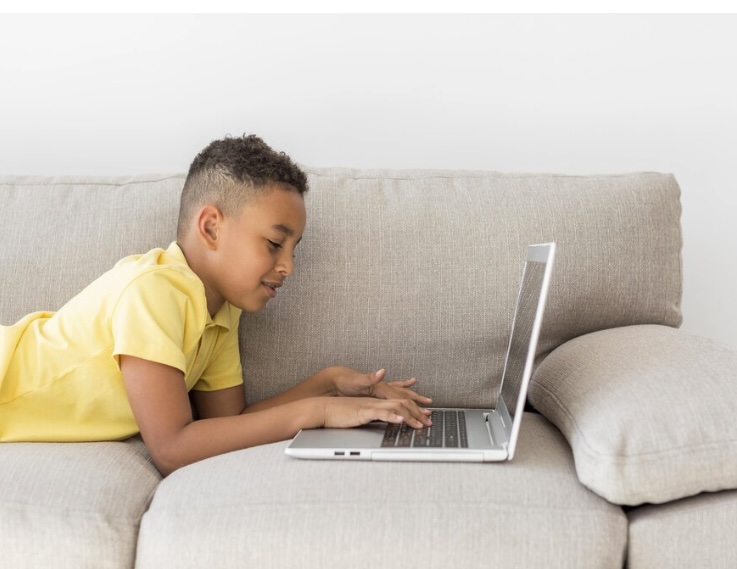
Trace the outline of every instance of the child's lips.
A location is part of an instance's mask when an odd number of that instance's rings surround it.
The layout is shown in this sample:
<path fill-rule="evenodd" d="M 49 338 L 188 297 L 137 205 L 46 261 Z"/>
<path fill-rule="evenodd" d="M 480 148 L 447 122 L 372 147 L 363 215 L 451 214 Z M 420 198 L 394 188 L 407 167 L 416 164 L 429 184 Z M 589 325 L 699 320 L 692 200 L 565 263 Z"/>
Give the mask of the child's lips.
<path fill-rule="evenodd" d="M 282 286 L 282 283 L 278 282 L 271 282 L 263 281 L 262 284 L 266 290 L 268 294 L 272 299 L 276 297 L 277 293 L 276 289 Z"/>

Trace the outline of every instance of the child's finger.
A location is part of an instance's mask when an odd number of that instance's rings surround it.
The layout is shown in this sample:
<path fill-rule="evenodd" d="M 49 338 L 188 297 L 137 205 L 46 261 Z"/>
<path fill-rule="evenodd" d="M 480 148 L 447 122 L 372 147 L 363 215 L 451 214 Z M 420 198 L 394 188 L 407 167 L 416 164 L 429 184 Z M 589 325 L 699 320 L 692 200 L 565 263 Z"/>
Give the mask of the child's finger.
<path fill-rule="evenodd" d="M 414 402 L 406 399 L 377 400 L 373 399 L 364 399 L 355 402 L 363 408 L 360 414 L 365 422 L 372 420 L 380 420 L 393 423 L 400 423 L 405 422 L 410 426 L 414 428 L 421 428 L 432 424 L 429 417 L 430 412 L 417 406 Z"/>
<path fill-rule="evenodd" d="M 432 402 L 432 399 L 407 389 L 403 389 L 398 391 L 398 397 L 404 397 L 420 403 L 427 404 Z"/>
<path fill-rule="evenodd" d="M 412 379 L 402 380 L 395 380 L 387 383 L 390 385 L 401 387 L 409 387 L 415 384 L 417 380 L 415 379 L 417 378 L 410 378 Z"/>
<path fill-rule="evenodd" d="M 424 404 L 428 404 L 432 403 L 432 399 L 416 392 L 400 384 L 407 382 L 395 382 L 400 385 L 393 385 L 393 387 L 396 387 L 403 396 Z M 417 382 L 414 378 L 411 380 L 407 380 L 405 381 L 411 381 L 413 385 Z"/>
<path fill-rule="evenodd" d="M 381 369 L 371 374 L 369 374 L 370 381 L 375 384 L 380 382 L 384 379 L 385 375 L 385 369 Z"/>
<path fill-rule="evenodd" d="M 430 413 L 425 409 L 420 408 L 412 400 L 391 400 L 390 402 L 396 406 L 397 414 L 404 416 L 406 422 L 411 426 L 415 428 L 420 428 L 424 426 L 430 426 L 431 422 L 429 417 Z"/>

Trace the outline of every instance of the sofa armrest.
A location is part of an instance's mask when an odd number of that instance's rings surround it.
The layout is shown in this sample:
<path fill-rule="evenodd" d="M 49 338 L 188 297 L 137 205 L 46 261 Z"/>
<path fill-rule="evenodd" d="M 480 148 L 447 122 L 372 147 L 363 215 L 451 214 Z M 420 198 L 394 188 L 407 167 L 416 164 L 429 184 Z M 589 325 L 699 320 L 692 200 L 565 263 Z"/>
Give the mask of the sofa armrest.
<path fill-rule="evenodd" d="M 624 505 L 665 502 L 707 491 L 737 488 L 737 424 L 734 407 L 737 400 L 737 351 L 713 341 L 663 326 L 629 326 L 585 335 L 566 343 L 550 354 L 538 368 L 531 383 L 529 395 L 531 403 L 561 430 L 572 448 L 578 477 L 584 485 L 611 502 Z"/>

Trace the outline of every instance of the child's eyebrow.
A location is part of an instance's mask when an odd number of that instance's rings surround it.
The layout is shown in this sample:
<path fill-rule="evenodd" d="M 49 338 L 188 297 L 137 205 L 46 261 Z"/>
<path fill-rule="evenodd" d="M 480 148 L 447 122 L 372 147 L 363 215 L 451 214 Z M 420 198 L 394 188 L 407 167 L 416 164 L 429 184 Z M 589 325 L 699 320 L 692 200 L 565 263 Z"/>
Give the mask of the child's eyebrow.
<path fill-rule="evenodd" d="M 282 224 L 276 224 L 272 226 L 272 229 L 276 230 L 288 236 L 293 236 L 294 232 L 293 230 L 286 226 Z"/>
<path fill-rule="evenodd" d="M 282 224 L 276 224 L 271 227 L 275 230 L 285 234 L 285 235 L 290 237 L 294 235 L 294 231 L 290 228 Z M 301 237 L 297 242 L 298 244 L 301 240 Z"/>

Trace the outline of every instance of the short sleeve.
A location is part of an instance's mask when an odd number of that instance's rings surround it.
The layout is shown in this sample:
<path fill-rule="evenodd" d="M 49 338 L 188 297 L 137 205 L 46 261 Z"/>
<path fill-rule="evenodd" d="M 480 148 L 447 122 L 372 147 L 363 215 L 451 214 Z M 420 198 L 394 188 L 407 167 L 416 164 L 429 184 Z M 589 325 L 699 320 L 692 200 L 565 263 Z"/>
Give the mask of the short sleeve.
<path fill-rule="evenodd" d="M 228 331 L 223 330 L 222 335 L 219 339 L 212 358 L 198 382 L 192 388 L 199 391 L 211 391 L 233 387 L 243 384 L 242 370 L 238 338 L 238 323 L 237 318 Z"/>
<path fill-rule="evenodd" d="M 167 365 L 186 373 L 186 360 L 185 353 L 192 339 L 186 337 L 187 331 L 193 327 L 187 325 L 187 321 L 197 320 L 196 310 L 187 294 L 176 285 L 177 275 L 166 275 L 167 271 L 152 271 L 139 276 L 128 285 L 120 297 L 112 314 L 113 354 L 117 361 L 119 355 L 128 355 Z"/>

